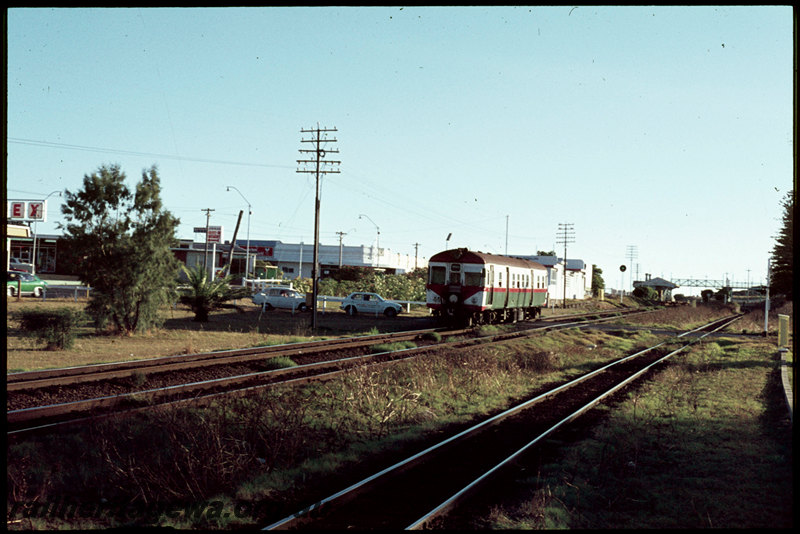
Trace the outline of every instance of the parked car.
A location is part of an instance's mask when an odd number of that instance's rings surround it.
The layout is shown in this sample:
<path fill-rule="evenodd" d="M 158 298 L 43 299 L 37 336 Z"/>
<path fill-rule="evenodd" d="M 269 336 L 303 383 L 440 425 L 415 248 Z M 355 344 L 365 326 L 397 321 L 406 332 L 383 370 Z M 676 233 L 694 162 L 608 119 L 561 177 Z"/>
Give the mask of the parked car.
<path fill-rule="evenodd" d="M 24 262 L 18 258 L 12 256 L 9 260 L 9 269 L 16 271 L 25 271 L 31 273 L 33 272 L 33 264 Z"/>
<path fill-rule="evenodd" d="M 43 281 L 37 276 L 25 271 L 9 270 L 7 273 L 7 295 L 12 297 L 17 296 L 17 290 L 21 291 L 21 294 L 31 294 L 37 297 L 41 297 L 44 291 L 47 286 L 47 282 Z"/>
<path fill-rule="evenodd" d="M 340 307 L 349 315 L 353 316 L 359 313 L 370 313 L 374 314 L 381 313 L 389 317 L 394 317 L 402 311 L 402 306 L 397 303 L 389 301 L 375 293 L 363 292 L 354 292 L 347 296 L 342 303 Z"/>
<path fill-rule="evenodd" d="M 260 305 L 265 309 L 268 310 L 275 308 L 289 309 L 301 311 L 307 311 L 306 298 L 300 293 L 292 288 L 276 286 L 278 287 L 267 287 L 252 296 L 252 303 Z"/>

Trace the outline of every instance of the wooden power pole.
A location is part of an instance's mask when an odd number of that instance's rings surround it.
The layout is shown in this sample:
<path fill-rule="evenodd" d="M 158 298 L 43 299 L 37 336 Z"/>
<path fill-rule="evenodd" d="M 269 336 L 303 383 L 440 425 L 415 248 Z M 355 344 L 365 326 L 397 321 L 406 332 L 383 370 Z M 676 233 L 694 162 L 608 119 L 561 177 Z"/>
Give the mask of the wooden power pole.
<path fill-rule="evenodd" d="M 302 134 L 309 134 L 309 138 L 301 138 L 301 142 L 311 144 L 312 148 L 308 149 L 300 149 L 299 152 L 304 155 L 308 154 L 309 159 L 303 159 L 297 160 L 298 166 L 297 173 L 316 174 L 316 180 L 314 239 L 312 273 L 312 329 L 316 329 L 317 323 L 317 302 L 319 271 L 319 228 L 320 206 L 320 176 L 329 173 L 339 173 L 338 166 L 341 162 L 333 160 L 324 160 L 328 153 L 338 154 L 338 149 L 328 149 L 329 143 L 337 143 L 336 138 L 328 138 L 328 134 L 337 131 L 335 127 L 331 129 L 320 128 L 319 123 L 315 129 L 301 129 Z"/>

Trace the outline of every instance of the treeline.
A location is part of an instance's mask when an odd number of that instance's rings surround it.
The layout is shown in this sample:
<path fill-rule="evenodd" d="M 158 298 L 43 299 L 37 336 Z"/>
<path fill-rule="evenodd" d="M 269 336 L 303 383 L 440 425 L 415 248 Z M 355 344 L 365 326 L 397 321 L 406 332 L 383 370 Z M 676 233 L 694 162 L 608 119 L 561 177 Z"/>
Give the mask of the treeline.
<path fill-rule="evenodd" d="M 355 267 L 344 267 L 332 277 L 320 280 L 318 286 L 318 294 L 322 295 L 343 297 L 355 291 L 362 291 L 378 293 L 385 298 L 393 300 L 420 301 L 426 301 L 425 287 L 427 276 L 427 269 L 421 268 L 408 273 L 400 274 L 384 274 L 367 268 Z M 299 292 L 312 292 L 312 278 L 301 278 L 293 281 L 293 285 Z"/>

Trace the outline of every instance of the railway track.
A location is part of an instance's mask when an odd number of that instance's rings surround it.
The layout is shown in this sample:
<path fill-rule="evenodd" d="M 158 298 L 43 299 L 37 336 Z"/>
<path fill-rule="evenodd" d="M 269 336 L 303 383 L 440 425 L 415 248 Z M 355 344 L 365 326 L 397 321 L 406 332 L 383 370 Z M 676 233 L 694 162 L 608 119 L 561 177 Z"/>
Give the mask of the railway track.
<path fill-rule="evenodd" d="M 331 351 L 337 349 L 341 350 L 372 346 L 376 344 L 418 339 L 429 332 L 440 331 L 443 335 L 454 336 L 470 333 L 471 329 L 457 329 L 443 330 L 432 328 L 428 329 L 356 337 L 227 350 L 206 353 L 166 356 L 137 360 L 13 373 L 7 374 L 7 392 L 11 393 L 53 387 L 61 387 L 85 383 L 201 368 L 248 363 L 282 356 L 293 357 Z M 566 320 L 584 319 L 601 315 L 601 313 L 583 313 L 585 314 L 562 315 L 549 317 L 543 322 L 560 322 Z M 621 312 L 607 312 L 615 317 Z"/>
<path fill-rule="evenodd" d="M 481 486 L 532 449 L 542 440 L 645 374 L 653 367 L 679 353 L 708 335 L 727 326 L 742 315 L 735 315 L 718 320 L 636 353 L 622 358 L 564 384 L 540 394 L 510 409 L 429 447 L 323 499 L 307 504 L 296 512 L 266 526 L 263 530 L 302 529 L 338 530 L 343 529 L 416 529 L 435 528 L 442 517 L 478 491 Z"/>
<path fill-rule="evenodd" d="M 218 395 L 247 394 L 255 388 L 290 382 L 295 383 L 326 379 L 356 365 L 373 364 L 417 356 L 432 349 L 428 346 L 370 355 L 368 348 L 376 344 L 407 339 L 419 339 L 435 329 L 352 338 L 209 353 L 156 358 L 149 360 L 12 374 L 8 376 L 8 406 L 16 406 L 7 411 L 8 435 L 20 435 L 31 431 L 50 430 L 57 427 L 130 411 L 148 409 L 153 406 L 173 402 L 208 402 Z M 500 341 L 559 328 L 566 328 L 619 318 L 618 312 L 598 320 L 597 313 L 555 317 L 547 321 L 536 322 L 533 328 L 447 343 L 437 343 L 436 347 Z M 293 367 L 268 370 L 254 370 L 247 368 L 242 372 L 229 373 L 231 369 L 242 371 L 237 365 L 262 362 L 280 356 L 289 356 L 295 359 L 306 358 L 305 362 Z M 131 389 L 130 384 L 119 386 L 114 380 L 139 376 L 152 380 L 154 376 L 179 373 L 170 384 L 157 387 Z M 226 369 L 225 376 L 187 381 L 185 372 L 211 367 Z M 85 390 L 69 391 L 70 387 L 84 387 L 87 383 L 104 383 L 99 389 L 89 389 L 98 393 L 86 396 Z M 448 336 L 474 333 L 474 329 L 460 329 L 441 332 Z M 331 352 L 349 355 L 330 358 Z M 56 399 L 43 405 L 42 399 Z"/>

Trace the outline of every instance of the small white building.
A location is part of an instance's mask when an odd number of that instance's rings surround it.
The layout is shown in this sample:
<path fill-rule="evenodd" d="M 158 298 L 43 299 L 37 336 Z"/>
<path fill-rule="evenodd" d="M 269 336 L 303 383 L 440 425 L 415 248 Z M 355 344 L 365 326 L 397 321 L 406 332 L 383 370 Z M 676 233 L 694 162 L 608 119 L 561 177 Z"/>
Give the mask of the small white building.
<path fill-rule="evenodd" d="M 582 259 L 567 259 L 565 266 L 563 258 L 552 256 L 533 255 L 535 256 L 515 256 L 517 257 L 538 262 L 547 268 L 548 278 L 548 291 L 550 301 L 561 302 L 565 297 L 564 285 L 565 281 L 564 272 L 566 267 L 566 299 L 571 300 L 580 300 L 591 298 L 592 294 L 591 288 L 592 284 L 592 266 L 587 264 Z"/>

